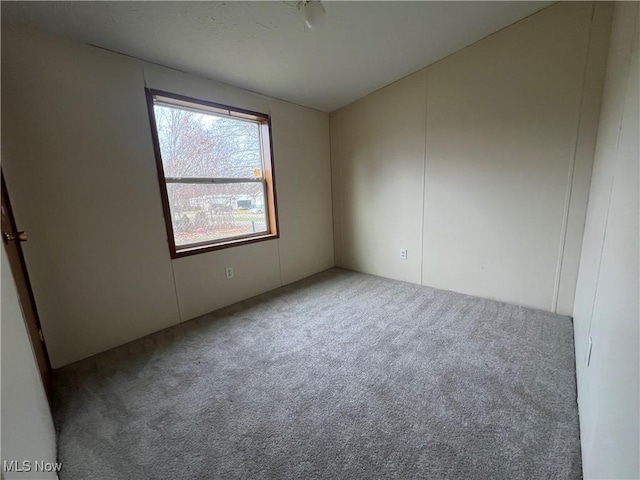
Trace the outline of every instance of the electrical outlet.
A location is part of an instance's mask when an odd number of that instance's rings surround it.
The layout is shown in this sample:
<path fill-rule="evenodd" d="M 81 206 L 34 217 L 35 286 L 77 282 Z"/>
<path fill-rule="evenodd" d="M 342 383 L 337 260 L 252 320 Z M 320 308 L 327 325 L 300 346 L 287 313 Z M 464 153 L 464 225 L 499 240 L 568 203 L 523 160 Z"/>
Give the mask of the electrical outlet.
<path fill-rule="evenodd" d="M 229 280 L 234 278 L 234 271 L 232 267 L 227 267 L 225 270 L 225 277 L 228 281 Z"/>
<path fill-rule="evenodd" d="M 408 256 L 408 252 L 407 249 L 401 249 L 400 252 L 400 258 L 404 260 L 406 260 Z"/>
<path fill-rule="evenodd" d="M 587 353 L 586 366 L 589 367 L 590 363 L 591 355 L 592 353 L 593 341 L 591 337 L 589 337 L 588 342 L 588 348 Z"/>

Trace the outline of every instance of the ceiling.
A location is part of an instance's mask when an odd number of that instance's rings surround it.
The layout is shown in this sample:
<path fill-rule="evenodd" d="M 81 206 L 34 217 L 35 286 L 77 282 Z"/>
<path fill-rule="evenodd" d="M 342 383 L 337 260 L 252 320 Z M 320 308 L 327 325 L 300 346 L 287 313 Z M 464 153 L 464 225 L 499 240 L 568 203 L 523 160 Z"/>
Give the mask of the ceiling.
<path fill-rule="evenodd" d="M 30 26 L 249 90 L 327 112 L 335 110 L 436 61 L 496 31 L 547 6 L 553 2 L 506 1 L 502 2 L 403 2 L 325 1 L 326 21 L 321 31 L 305 29 L 298 2 L 233 2 L 184 2 L 176 1 L 142 2 L 113 1 L 109 2 L 5 2 L 1 5 L 2 23 Z"/>

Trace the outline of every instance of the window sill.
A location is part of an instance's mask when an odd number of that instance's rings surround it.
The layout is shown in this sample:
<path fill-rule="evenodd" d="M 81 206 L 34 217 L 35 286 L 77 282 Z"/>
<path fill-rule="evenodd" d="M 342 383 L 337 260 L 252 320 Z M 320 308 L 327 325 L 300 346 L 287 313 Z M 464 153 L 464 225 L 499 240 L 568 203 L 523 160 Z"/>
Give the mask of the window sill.
<path fill-rule="evenodd" d="M 216 243 L 211 243 L 206 245 L 188 246 L 177 248 L 175 252 L 171 251 L 171 258 L 174 259 L 195 255 L 238 246 L 266 241 L 279 238 L 279 234 L 265 234 L 261 235 L 246 237 L 238 239 L 226 240 Z"/>

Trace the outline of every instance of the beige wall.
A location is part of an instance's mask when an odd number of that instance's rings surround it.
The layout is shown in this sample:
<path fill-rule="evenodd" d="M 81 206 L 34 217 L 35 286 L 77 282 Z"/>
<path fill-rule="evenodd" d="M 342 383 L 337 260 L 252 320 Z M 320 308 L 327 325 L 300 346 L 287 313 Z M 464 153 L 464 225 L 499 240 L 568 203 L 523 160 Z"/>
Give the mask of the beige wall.
<path fill-rule="evenodd" d="M 32 462 L 55 462 L 57 457 L 56 436 L 45 393 L 41 380 L 22 314 L 15 285 L 5 250 L 1 247 L 1 299 L 2 307 L 1 348 L 2 403 L 1 424 L 1 462 L 5 461 Z M 20 473 L 2 473 L 2 479 L 54 479 L 58 477 L 53 473 L 37 473 L 33 471 Z"/>
<path fill-rule="evenodd" d="M 400 280 L 420 283 L 420 252 L 422 198 L 424 171 L 424 138 L 425 124 L 424 105 L 426 97 L 426 73 L 422 71 L 405 78 L 331 115 L 332 165 L 334 172 L 334 200 L 335 204 L 334 217 L 339 220 L 335 227 L 337 262 L 340 266 Z M 407 248 L 409 256 L 408 261 L 399 261 L 398 253 L 401 248 Z"/>
<path fill-rule="evenodd" d="M 639 410 L 640 372 L 639 340 L 640 330 L 639 280 L 640 150 L 638 143 L 640 99 L 640 81 L 639 9 L 637 2 L 616 3 L 593 172 L 576 295 L 574 321 L 583 466 L 585 479 L 640 478 Z M 587 367 L 589 336 L 593 341 L 590 361 Z"/>
<path fill-rule="evenodd" d="M 331 127 L 336 263 L 348 268 L 455 291 L 571 314 L 593 154 L 593 133 L 596 129 L 611 6 L 586 3 L 563 3 L 552 6 L 330 115 Z M 399 249 L 408 248 L 408 260 L 400 260 Z"/>
<path fill-rule="evenodd" d="M 2 163 L 19 228 L 30 232 L 25 254 L 53 366 L 58 367 L 333 266 L 328 114 L 315 111 L 91 47 L 29 31 L 2 28 Z M 169 255 L 144 92 L 146 86 L 271 114 L 281 239 L 172 260 Z M 224 281 L 224 267 L 235 267 L 235 279 Z"/>

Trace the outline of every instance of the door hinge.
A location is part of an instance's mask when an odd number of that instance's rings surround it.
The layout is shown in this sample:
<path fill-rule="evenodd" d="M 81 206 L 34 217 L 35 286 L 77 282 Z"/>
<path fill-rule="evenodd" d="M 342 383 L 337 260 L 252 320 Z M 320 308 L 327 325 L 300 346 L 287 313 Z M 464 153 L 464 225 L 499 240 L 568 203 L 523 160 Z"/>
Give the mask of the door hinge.
<path fill-rule="evenodd" d="M 41 342 L 44 343 L 44 338 L 43 333 L 41 329 L 38 329 L 38 332 Z"/>

